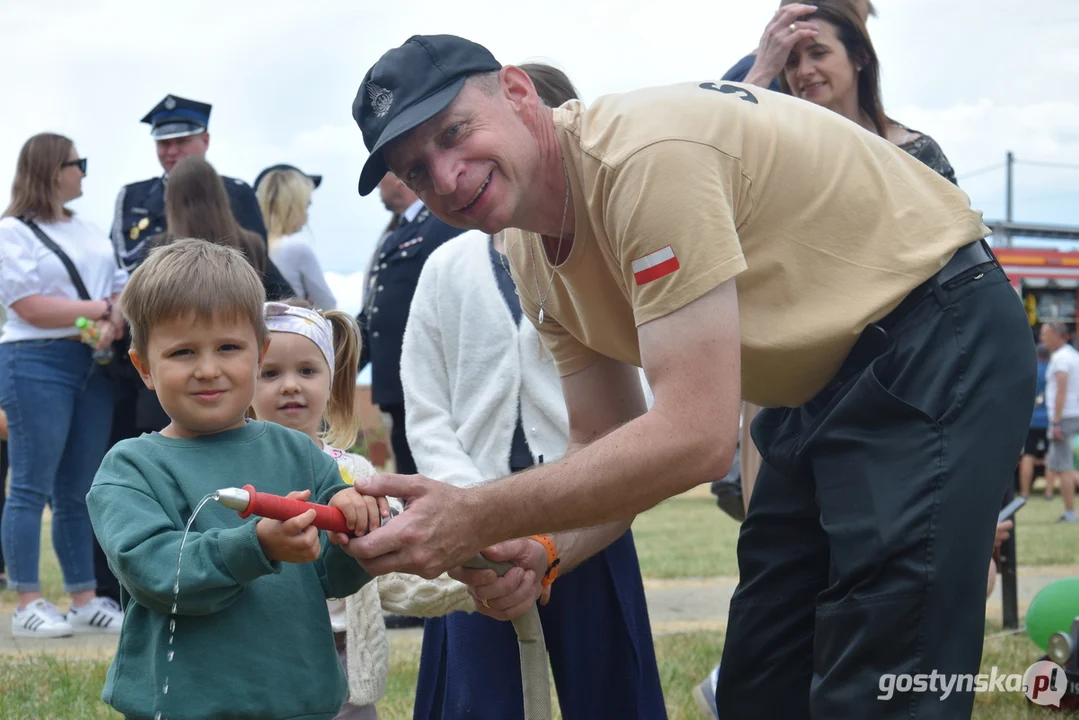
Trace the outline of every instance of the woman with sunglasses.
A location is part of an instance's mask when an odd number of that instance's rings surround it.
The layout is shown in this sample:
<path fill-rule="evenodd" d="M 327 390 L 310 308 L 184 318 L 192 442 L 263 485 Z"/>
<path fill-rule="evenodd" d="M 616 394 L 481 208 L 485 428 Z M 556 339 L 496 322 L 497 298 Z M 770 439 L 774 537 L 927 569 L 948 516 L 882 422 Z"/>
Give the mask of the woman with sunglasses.
<path fill-rule="evenodd" d="M 116 300 L 128 276 L 118 267 L 107 235 L 64 206 L 81 196 L 87 159 L 78 157 L 71 139 L 46 132 L 28 139 L 19 153 L 10 204 L 0 217 L 0 298 L 7 312 L 0 336 L 0 404 L 8 416 L 11 483 L 0 526 L 8 587 L 18 593 L 18 606 L 12 618 L 12 635 L 24 637 L 59 637 L 78 632 L 119 632 L 124 614 L 114 601 L 96 596 L 91 525 L 84 498 L 107 448 L 113 405 L 112 383 L 90 345 L 82 342 L 75 322 L 81 317 L 95 322 L 100 333 L 95 347 L 105 349 L 122 334 L 123 322 Z M 65 615 L 41 596 L 38 575 L 42 513 L 47 500 L 52 508 L 52 540 L 63 574 L 65 592 L 71 593 L 71 610 Z"/>

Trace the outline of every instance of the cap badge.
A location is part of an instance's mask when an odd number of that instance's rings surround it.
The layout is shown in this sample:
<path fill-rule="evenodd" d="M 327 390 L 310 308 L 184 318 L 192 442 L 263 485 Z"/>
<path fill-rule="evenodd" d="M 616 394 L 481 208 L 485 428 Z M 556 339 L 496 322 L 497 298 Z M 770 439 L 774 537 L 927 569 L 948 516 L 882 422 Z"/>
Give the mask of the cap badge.
<path fill-rule="evenodd" d="M 393 93 L 390 91 L 377 85 L 372 82 L 368 82 L 366 87 L 371 103 L 372 108 L 376 117 L 382 118 L 388 113 L 393 100 Z"/>
<path fill-rule="evenodd" d="M 164 102 L 164 107 L 168 110 L 173 110 L 176 106 L 176 101 L 172 96 L 168 96 Z"/>

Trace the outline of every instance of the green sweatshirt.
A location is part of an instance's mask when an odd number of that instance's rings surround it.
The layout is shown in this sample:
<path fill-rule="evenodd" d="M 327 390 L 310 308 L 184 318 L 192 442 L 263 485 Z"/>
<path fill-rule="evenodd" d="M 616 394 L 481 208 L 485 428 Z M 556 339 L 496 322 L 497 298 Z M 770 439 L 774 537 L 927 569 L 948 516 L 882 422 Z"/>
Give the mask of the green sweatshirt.
<path fill-rule="evenodd" d="M 335 462 L 303 434 L 274 424 L 252 421 L 243 428 L 184 441 L 155 434 L 121 442 L 106 455 L 87 498 L 94 530 L 122 587 L 124 618 L 118 649 L 106 679 L 102 699 L 127 717 L 176 720 L 187 718 L 334 718 L 346 697 L 347 684 L 338 661 L 325 599 L 351 596 L 370 579 L 357 562 L 324 538 L 321 559 L 303 564 L 269 562 L 257 541 L 254 517 L 245 520 L 211 499 L 199 512 L 184 546 L 176 611 L 172 617 L 178 554 L 186 523 L 202 498 L 218 489 L 252 484 L 257 490 L 282 495 L 294 490 L 311 489 L 311 501 L 323 503 L 346 487 Z M 175 635 L 170 646 L 170 618 L 175 617 Z"/>

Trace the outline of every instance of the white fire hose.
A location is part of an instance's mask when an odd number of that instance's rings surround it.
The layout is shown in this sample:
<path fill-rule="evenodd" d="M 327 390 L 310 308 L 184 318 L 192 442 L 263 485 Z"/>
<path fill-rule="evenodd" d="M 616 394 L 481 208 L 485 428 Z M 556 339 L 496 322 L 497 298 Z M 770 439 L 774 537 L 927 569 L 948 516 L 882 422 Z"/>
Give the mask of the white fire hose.
<path fill-rule="evenodd" d="M 550 684 L 547 653 L 537 605 L 534 603 L 525 613 L 511 621 L 518 636 L 525 720 L 552 720 L 552 711 L 550 693 Z M 501 577 L 514 566 L 509 563 L 498 563 L 490 561 L 481 554 L 478 554 L 463 566 L 473 569 L 492 569 Z"/>

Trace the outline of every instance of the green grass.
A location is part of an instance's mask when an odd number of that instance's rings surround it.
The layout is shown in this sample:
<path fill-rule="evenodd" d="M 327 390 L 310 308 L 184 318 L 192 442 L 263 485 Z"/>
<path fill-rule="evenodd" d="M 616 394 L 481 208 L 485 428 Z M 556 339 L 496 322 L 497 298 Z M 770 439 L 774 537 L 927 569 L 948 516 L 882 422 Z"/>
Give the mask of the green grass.
<path fill-rule="evenodd" d="M 632 527 L 643 577 L 651 578 L 671 578 L 737 576 L 736 548 L 739 524 L 720 510 L 711 494 L 704 495 L 696 492 L 690 496 L 681 496 L 665 501 L 653 509 L 637 517 Z"/>
<path fill-rule="evenodd" d="M 981 668 L 982 673 L 990 674 L 993 667 L 998 668 L 998 673 L 1024 673 L 1030 665 L 1041 658 L 1042 651 L 1031 642 L 1025 632 L 1015 634 L 999 635 L 1000 626 L 989 623 L 987 627 L 987 636 L 984 644 Z M 1061 718 L 1060 712 L 1054 712 L 1031 705 L 1021 693 L 1009 692 L 976 693 L 973 720 L 1014 720 L 1018 718 Z"/>
<path fill-rule="evenodd" d="M 635 520 L 634 531 L 643 574 L 651 578 L 734 576 L 736 572 L 735 553 L 738 525 L 718 509 L 708 492 L 697 492 L 669 500 Z M 35 718 L 61 718 L 74 720 L 120 717 L 99 700 L 108 662 L 63 660 L 43 656 L 27 659 L 0 656 L 0 720 Z M 723 635 L 712 631 L 656 636 L 655 644 L 670 720 L 694 720 L 700 717 L 691 697 L 692 688 L 709 672 L 722 653 Z M 1021 566 L 1075 563 L 1073 535 L 1079 528 L 1054 524 L 1062 508 L 1059 501 L 1048 502 L 1037 494 L 1019 514 L 1018 550 Z M 390 672 L 386 694 L 378 709 L 382 720 L 410 719 L 420 647 L 418 634 L 391 632 Z M 981 671 L 988 673 L 994 665 L 1002 672 L 1023 672 L 1041 653 L 1024 634 L 998 637 L 991 634 L 1000 629 L 989 626 Z M 1056 717 L 1028 706 L 1020 695 L 983 693 L 977 696 L 973 718 L 980 720 Z M 46 526 L 42 541 L 42 583 L 45 596 L 66 609 L 67 602 Z M 15 603 L 15 594 L 4 590 L 0 595 L 0 622 L 5 622 Z"/>
<path fill-rule="evenodd" d="M 1015 517 L 1016 525 L 1017 558 L 1019 567 L 1030 566 L 1065 565 L 1075 564 L 1079 556 L 1076 551 L 1076 542 L 1079 537 L 1079 526 L 1056 523 L 1063 511 L 1063 504 L 1059 496 L 1052 500 L 1046 500 L 1040 491 L 1035 491 Z"/>
<path fill-rule="evenodd" d="M 93 661 L 57 660 L 44 655 L 30 661 L 0 660 L 0 717 L 4 720 L 22 720 L 28 718 L 60 718 L 76 720 L 122 717 L 99 700 L 108 666 L 107 662 Z"/>
<path fill-rule="evenodd" d="M 720 510 L 711 494 L 697 490 L 692 493 L 667 500 L 635 520 L 633 530 L 643 576 L 649 578 L 671 578 L 737 576 L 736 552 L 739 524 Z M 1039 492 L 1032 495 L 1029 501 L 1015 516 L 1017 551 L 1020 567 L 1076 564 L 1076 541 L 1079 537 L 1079 527 L 1063 525 L 1056 523 L 1064 508 L 1059 498 L 1048 502 Z"/>
<path fill-rule="evenodd" d="M 98 700 L 108 663 L 97 661 L 61 661 L 42 656 L 34 662 L 0 663 L 0 720 L 21 720 L 25 718 L 58 718 L 82 720 L 121 717 Z M 690 696 L 692 689 L 711 669 L 721 654 L 723 641 L 722 633 L 702 632 L 660 636 L 654 641 L 670 720 L 697 720 L 700 716 Z M 419 649 L 418 636 L 391 633 L 390 672 L 385 699 L 377 705 L 381 720 L 408 720 L 411 716 Z M 1002 672 L 1023 672 L 1039 655 L 1038 649 L 1023 635 L 986 638 L 981 672 L 989 673 L 994 665 Z M 973 718 L 977 720 L 1014 720 L 1018 718 L 1048 718 L 1060 716 L 1029 706 L 1021 695 L 1014 693 L 983 693 L 976 696 Z"/>
<path fill-rule="evenodd" d="M 632 525 L 643 576 L 647 578 L 700 578 L 737 575 L 736 549 L 739 525 L 717 507 L 713 496 L 703 488 L 663 502 L 654 509 L 639 516 Z M 1064 506 L 1059 499 L 1046 501 L 1038 491 L 1016 515 L 1019 566 L 1068 565 L 1076 563 L 1075 538 L 1079 538 L 1079 527 L 1056 524 Z M 62 578 L 51 547 L 47 517 L 42 539 L 41 581 L 44 595 L 55 601 L 63 597 Z M 0 590 L 0 605 L 14 601 L 14 594 Z"/>

